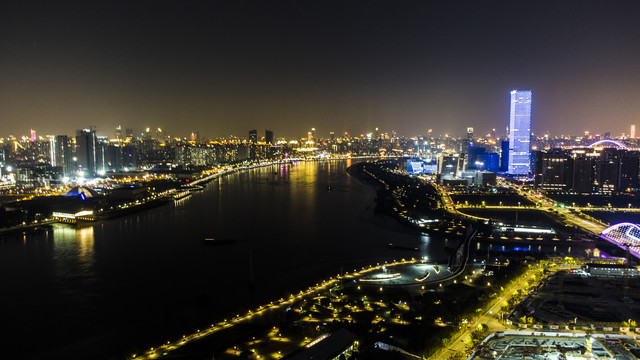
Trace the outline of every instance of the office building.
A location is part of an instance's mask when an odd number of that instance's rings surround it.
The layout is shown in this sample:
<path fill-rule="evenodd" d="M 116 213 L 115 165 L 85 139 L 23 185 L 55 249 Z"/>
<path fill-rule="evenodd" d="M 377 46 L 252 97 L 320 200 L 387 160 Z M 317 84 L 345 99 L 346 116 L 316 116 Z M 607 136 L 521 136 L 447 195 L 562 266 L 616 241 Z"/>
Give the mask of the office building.
<path fill-rule="evenodd" d="M 483 147 L 478 147 L 470 146 L 468 150 L 467 170 L 483 169 L 483 156 L 486 152 L 486 149 Z"/>
<path fill-rule="evenodd" d="M 452 176 L 453 178 L 457 177 L 460 172 L 464 169 L 464 157 L 457 154 L 453 155 L 443 155 L 438 158 L 438 172 L 439 174 Z"/>
<path fill-rule="evenodd" d="M 256 143 L 257 141 L 257 130 L 254 129 L 249 131 L 249 141 L 252 143 Z"/>
<path fill-rule="evenodd" d="M 123 146 L 122 151 L 122 166 L 125 171 L 133 170 L 137 169 L 138 163 L 138 157 L 136 145 L 132 143 L 128 143 Z"/>
<path fill-rule="evenodd" d="M 274 145 L 274 136 L 273 131 L 269 130 L 265 130 L 265 143 L 270 145 Z"/>
<path fill-rule="evenodd" d="M 514 90 L 509 94 L 511 95 L 510 104 L 509 147 L 509 156 L 508 173 L 514 175 L 529 175 L 530 171 L 530 152 L 531 130 L 531 110 L 532 94 L 531 90 Z"/>
<path fill-rule="evenodd" d="M 477 163 L 476 168 L 478 170 L 482 170 L 492 172 L 499 172 L 499 154 L 495 153 L 484 153 L 475 159 Z"/>
<path fill-rule="evenodd" d="M 86 175 L 94 175 L 97 170 L 96 164 L 97 156 L 97 139 L 95 130 L 91 129 L 83 129 L 81 130 L 77 130 L 76 137 L 76 153 L 78 170 Z"/>
<path fill-rule="evenodd" d="M 639 175 L 640 171 L 640 158 L 631 154 L 626 154 L 620 158 L 620 168 L 619 191 L 629 191 L 634 190 L 638 188 Z"/>
<path fill-rule="evenodd" d="M 509 156 L 509 141 L 502 141 L 501 144 L 500 168 L 500 171 L 504 172 L 508 172 Z"/>
<path fill-rule="evenodd" d="M 535 175 L 534 179 L 536 188 L 552 192 L 561 192 L 568 191 L 572 186 L 572 180 L 573 170 L 572 168 L 573 162 L 568 154 L 562 150 L 550 150 L 548 151 L 540 151 L 536 153 L 535 170 Z"/>
<path fill-rule="evenodd" d="M 573 162 L 573 169 L 572 173 L 573 185 L 572 191 L 579 194 L 595 193 L 595 187 L 594 183 L 595 177 L 595 160 L 591 157 L 584 155 L 574 157 Z"/>
<path fill-rule="evenodd" d="M 64 174 L 67 175 L 73 172 L 74 168 L 73 167 L 71 147 L 70 146 L 68 136 L 64 135 L 59 135 L 57 136 L 52 136 L 49 138 L 50 148 L 50 160 L 52 167 L 59 168 L 59 171 Z"/>

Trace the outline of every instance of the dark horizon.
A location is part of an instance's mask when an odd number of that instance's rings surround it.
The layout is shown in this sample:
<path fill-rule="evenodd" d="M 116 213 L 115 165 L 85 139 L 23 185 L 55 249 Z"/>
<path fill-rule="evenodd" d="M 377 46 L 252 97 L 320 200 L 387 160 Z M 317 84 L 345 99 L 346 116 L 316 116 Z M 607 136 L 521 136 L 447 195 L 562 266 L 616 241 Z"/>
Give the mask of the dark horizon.
<path fill-rule="evenodd" d="M 608 3 L 596 1 L 535 2 L 531 3 L 504 1 L 485 3 L 467 1 L 391 2 L 226 2 L 206 3 L 113 1 L 106 3 L 77 3 L 73 6 L 44 2 L 18 2 L 7 5 L 0 16 L 0 136 L 27 134 L 32 127 L 40 134 L 73 134 L 78 129 L 96 125 L 99 134 L 112 135 L 116 126 L 138 129 L 159 127 L 178 137 L 198 130 L 203 137 L 247 136 L 249 129 L 273 130 L 276 137 L 299 138 L 314 126 L 321 137 L 347 130 L 355 136 L 379 128 L 382 133 L 394 130 L 402 136 L 425 134 L 428 129 L 461 137 L 469 125 L 482 135 L 494 128 L 501 135 L 508 123 L 509 90 L 530 88 L 533 92 L 532 130 L 537 134 L 580 134 L 589 129 L 593 133 L 628 133 L 630 124 L 640 124 L 640 70 L 636 64 L 640 54 L 640 3 L 631 0 Z"/>

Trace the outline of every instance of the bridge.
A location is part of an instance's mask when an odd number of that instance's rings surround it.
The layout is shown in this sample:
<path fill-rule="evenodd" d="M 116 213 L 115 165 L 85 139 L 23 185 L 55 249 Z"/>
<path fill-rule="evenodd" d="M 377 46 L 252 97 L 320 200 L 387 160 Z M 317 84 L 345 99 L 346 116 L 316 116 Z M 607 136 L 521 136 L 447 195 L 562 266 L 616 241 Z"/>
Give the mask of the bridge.
<path fill-rule="evenodd" d="M 624 249 L 628 248 L 628 252 L 640 260 L 640 225 L 628 222 L 624 222 L 613 225 L 607 228 L 601 233 L 600 237 Z"/>
<path fill-rule="evenodd" d="M 610 144 L 622 149 L 628 149 L 628 146 L 618 141 L 610 139 L 606 139 L 598 141 L 597 141 L 588 146 L 590 148 L 600 147 L 603 144 Z"/>

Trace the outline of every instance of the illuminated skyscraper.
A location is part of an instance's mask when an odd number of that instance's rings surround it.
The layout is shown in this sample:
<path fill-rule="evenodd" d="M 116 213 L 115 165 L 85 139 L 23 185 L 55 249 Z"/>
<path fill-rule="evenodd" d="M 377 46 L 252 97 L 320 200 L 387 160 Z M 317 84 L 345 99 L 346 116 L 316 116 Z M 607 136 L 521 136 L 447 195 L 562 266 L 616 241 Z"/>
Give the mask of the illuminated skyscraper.
<path fill-rule="evenodd" d="M 631 125 L 630 128 L 630 137 L 631 139 L 635 139 L 636 135 L 635 132 L 636 134 L 636 127 L 635 125 Z"/>
<path fill-rule="evenodd" d="M 509 142 L 509 154 L 508 173 L 515 175 L 528 175 L 530 172 L 530 148 L 531 126 L 531 108 L 532 94 L 531 90 L 511 90 L 510 109 Z"/>
<path fill-rule="evenodd" d="M 50 155 L 51 165 L 54 167 L 58 167 L 62 173 L 66 175 L 71 174 L 75 170 L 74 165 L 72 159 L 72 150 L 70 146 L 70 142 L 67 135 L 60 135 L 56 136 L 52 136 L 49 138 L 50 144 Z"/>

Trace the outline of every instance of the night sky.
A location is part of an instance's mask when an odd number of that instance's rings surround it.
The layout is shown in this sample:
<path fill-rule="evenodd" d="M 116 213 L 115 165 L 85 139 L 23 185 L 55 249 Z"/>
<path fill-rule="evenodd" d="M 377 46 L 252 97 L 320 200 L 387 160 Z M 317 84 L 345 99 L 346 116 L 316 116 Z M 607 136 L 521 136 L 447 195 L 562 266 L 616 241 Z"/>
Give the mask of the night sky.
<path fill-rule="evenodd" d="M 375 127 L 407 136 L 425 134 L 427 129 L 461 136 L 469 125 L 484 133 L 495 127 L 501 135 L 508 123 L 509 89 L 533 89 L 533 129 L 536 134 L 581 134 L 585 130 L 596 132 L 629 133 L 629 124 L 640 124 L 640 1 L 383 1 L 192 1 L 51 1 L 43 2 L 13 1 L 0 8 L 0 136 L 27 134 L 32 127 L 40 134 L 74 134 L 76 129 L 96 125 L 99 134 L 112 136 L 116 125 L 128 128 L 160 127 L 176 137 L 198 130 L 203 137 L 246 136 L 249 129 L 272 129 L 277 137 L 301 137 L 313 126 L 322 137 L 331 131 L 358 134 L 373 131 Z"/>

